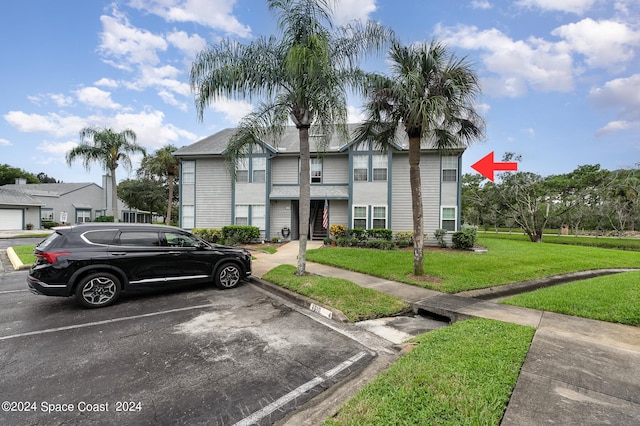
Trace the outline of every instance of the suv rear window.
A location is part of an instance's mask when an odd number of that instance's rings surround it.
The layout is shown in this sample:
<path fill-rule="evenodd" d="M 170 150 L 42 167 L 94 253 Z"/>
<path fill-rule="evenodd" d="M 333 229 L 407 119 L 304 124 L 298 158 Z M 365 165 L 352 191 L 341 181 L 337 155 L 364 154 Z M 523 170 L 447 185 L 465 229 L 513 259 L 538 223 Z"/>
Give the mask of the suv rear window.
<path fill-rule="evenodd" d="M 156 247 L 161 246 L 158 232 L 130 231 L 123 231 L 120 236 L 120 244 L 123 246 L 131 246 Z"/>
<path fill-rule="evenodd" d="M 61 237 L 61 234 L 57 233 L 58 232 L 54 232 L 50 235 L 44 240 L 37 245 L 37 248 L 42 249 L 44 249 L 51 245 L 57 238 Z"/>

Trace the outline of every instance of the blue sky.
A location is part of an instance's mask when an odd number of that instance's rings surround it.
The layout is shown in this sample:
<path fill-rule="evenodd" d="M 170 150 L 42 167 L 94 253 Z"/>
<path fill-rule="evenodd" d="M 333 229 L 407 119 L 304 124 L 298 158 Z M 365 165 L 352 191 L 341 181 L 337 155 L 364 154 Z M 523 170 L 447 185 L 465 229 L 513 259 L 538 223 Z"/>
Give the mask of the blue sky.
<path fill-rule="evenodd" d="M 135 130 L 140 144 L 151 151 L 169 143 L 180 147 L 235 124 L 252 106 L 243 100 L 219 100 L 206 111 L 203 122 L 198 121 L 188 82 L 190 66 L 197 52 L 225 37 L 247 43 L 257 36 L 276 34 L 275 20 L 262 0 L 63 0 L 3 1 L 0 7 L 0 55 L 3 64 L 0 85 L 0 162 L 69 182 L 101 182 L 102 171 L 97 163 L 87 172 L 79 162 L 67 167 L 63 155 L 79 142 L 79 130 L 87 125 Z M 493 150 L 498 160 L 508 150 L 524 156 L 519 169 L 545 175 L 568 172 L 583 164 L 599 164 L 608 169 L 634 166 L 640 159 L 640 3 L 636 0 L 430 0 L 338 0 L 334 8 L 334 21 L 341 25 L 353 19 L 371 19 L 393 28 L 404 44 L 439 39 L 459 56 L 467 56 L 481 79 L 483 93 L 476 108 L 487 121 L 486 139 L 470 148 L 463 157 L 463 173 L 475 173 L 469 166 Z M 352 121 L 358 121 L 360 99 L 351 99 Z M 369 62 L 379 72 L 387 72 L 383 59 Z M 118 168 L 118 180 L 130 177 L 126 170 Z"/>

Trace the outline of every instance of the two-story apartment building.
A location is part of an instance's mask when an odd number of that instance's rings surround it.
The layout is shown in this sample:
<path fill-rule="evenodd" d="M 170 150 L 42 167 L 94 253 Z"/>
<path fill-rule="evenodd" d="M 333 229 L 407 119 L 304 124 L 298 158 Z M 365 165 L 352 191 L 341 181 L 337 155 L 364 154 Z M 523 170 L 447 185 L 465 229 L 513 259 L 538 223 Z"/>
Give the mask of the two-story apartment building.
<path fill-rule="evenodd" d="M 328 219 L 325 224 L 341 224 L 349 228 L 388 228 L 394 231 L 411 231 L 413 227 L 407 139 L 383 152 L 373 150 L 369 147 L 335 139 L 323 149 L 318 147 L 319 138 L 310 136 L 311 210 L 310 224 L 300 225 L 298 216 L 300 181 L 298 129 L 290 126 L 276 145 L 257 140 L 250 154 L 243 158 L 233 171 L 225 158 L 225 151 L 234 129 L 226 129 L 178 150 L 174 155 L 181 160 L 180 193 L 180 226 L 187 229 L 198 228 L 219 228 L 231 224 L 259 226 L 263 238 L 268 240 L 275 236 L 287 239 L 298 239 L 301 232 L 307 232 L 311 238 L 324 238 L 330 231 L 323 224 L 323 214 L 326 206 Z M 440 227 L 453 232 L 460 227 L 460 186 L 462 149 L 457 149 L 442 155 L 427 143 L 423 143 L 421 162 L 424 220 L 427 242 L 436 243 L 432 233 Z"/>

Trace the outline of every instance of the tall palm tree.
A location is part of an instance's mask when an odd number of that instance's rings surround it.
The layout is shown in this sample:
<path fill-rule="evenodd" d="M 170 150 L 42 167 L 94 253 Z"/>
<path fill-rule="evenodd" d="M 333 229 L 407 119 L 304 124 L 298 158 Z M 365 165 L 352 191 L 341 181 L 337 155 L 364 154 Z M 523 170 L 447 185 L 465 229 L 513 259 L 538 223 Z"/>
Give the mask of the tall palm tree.
<path fill-rule="evenodd" d="M 355 142 L 369 141 L 381 148 L 388 146 L 397 136 L 399 131 L 405 132 L 409 142 L 409 159 L 414 235 L 414 275 L 424 275 L 424 257 L 423 253 L 424 237 L 423 208 L 420 169 L 421 143 L 429 143 L 442 153 L 450 149 L 465 146 L 482 137 L 484 130 L 484 122 L 474 109 L 474 101 L 480 92 L 479 81 L 466 59 L 459 59 L 439 42 L 433 42 L 406 46 L 394 42 L 389 53 L 391 76 L 375 76 L 368 87 L 366 104 L 367 118 L 356 132 Z"/>
<path fill-rule="evenodd" d="M 228 41 L 224 41 L 201 52 L 192 66 L 190 78 L 191 87 L 196 94 L 196 106 L 201 121 L 205 107 L 224 96 L 261 100 L 256 110 L 242 120 L 227 149 L 232 165 L 240 156 L 248 154 L 251 145 L 258 139 L 276 144 L 290 118 L 298 130 L 300 143 L 300 188 L 299 201 L 300 247 L 298 256 L 297 275 L 305 274 L 307 238 L 310 210 L 310 156 L 309 137 L 312 127 L 317 129 L 320 150 L 326 147 L 335 130 L 345 140 L 348 136 L 346 125 L 347 113 L 346 104 L 347 88 L 358 88 L 364 81 L 365 73 L 358 68 L 357 62 L 363 54 L 382 49 L 392 33 L 376 23 L 354 23 L 345 27 L 333 28 L 327 0 L 267 0 L 268 7 L 277 17 L 283 37 L 260 38 L 246 45 Z"/>
<path fill-rule="evenodd" d="M 85 127 L 80 132 L 81 143 L 66 154 L 66 160 L 69 167 L 76 158 L 81 158 L 85 168 L 89 171 L 91 163 L 96 162 L 101 164 L 104 171 L 109 172 L 111 178 L 112 200 L 114 219 L 115 223 L 119 221 L 119 217 L 117 203 L 117 191 L 116 176 L 115 172 L 121 162 L 126 169 L 131 169 L 131 160 L 130 155 L 137 153 L 145 154 L 146 152 L 144 148 L 136 144 L 136 135 L 133 130 L 127 129 L 121 132 L 116 132 L 110 128 Z"/>
<path fill-rule="evenodd" d="M 174 189 L 176 177 L 179 175 L 179 163 L 173 154 L 177 149 L 174 145 L 169 144 L 157 150 L 152 156 L 145 156 L 141 162 L 139 171 L 141 175 L 149 177 L 149 175 L 158 176 L 166 180 L 168 189 L 168 197 L 166 217 L 165 222 L 168 226 L 171 222 L 172 207 L 174 198 Z"/>

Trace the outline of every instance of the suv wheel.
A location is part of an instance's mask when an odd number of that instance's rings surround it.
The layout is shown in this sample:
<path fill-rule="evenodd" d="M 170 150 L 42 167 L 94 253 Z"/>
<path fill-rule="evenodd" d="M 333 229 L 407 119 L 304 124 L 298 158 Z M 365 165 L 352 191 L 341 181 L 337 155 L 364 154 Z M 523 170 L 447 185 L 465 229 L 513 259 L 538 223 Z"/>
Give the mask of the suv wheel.
<path fill-rule="evenodd" d="M 224 263 L 218 270 L 216 276 L 216 284 L 220 287 L 224 289 L 232 288 L 237 286 L 241 279 L 242 273 L 240 269 L 236 264 L 232 263 Z"/>
<path fill-rule="evenodd" d="M 115 302 L 119 296 L 121 291 L 121 284 L 118 278 L 110 273 L 102 272 L 98 272 L 89 275 L 83 278 L 78 285 L 75 292 L 78 302 L 81 306 L 89 308 L 97 308 L 107 306 Z"/>

